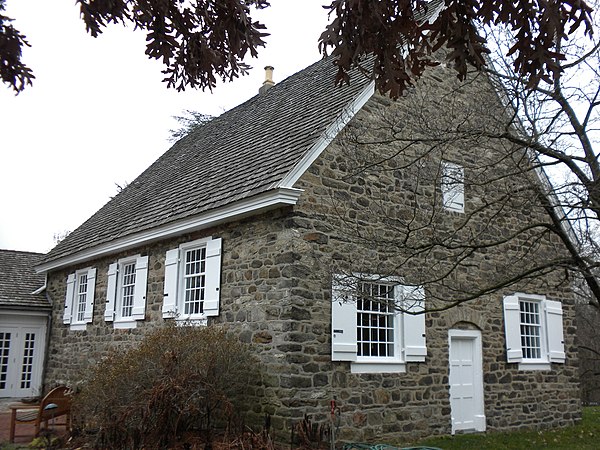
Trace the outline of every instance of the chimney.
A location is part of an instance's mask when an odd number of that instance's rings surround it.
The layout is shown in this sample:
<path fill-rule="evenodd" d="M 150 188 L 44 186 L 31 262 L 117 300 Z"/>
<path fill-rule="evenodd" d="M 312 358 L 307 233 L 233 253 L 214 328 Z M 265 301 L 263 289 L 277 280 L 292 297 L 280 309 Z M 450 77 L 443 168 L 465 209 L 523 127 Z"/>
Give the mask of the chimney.
<path fill-rule="evenodd" d="M 265 80 L 262 85 L 259 89 L 259 94 L 263 94 L 275 84 L 273 80 L 273 74 L 274 68 L 271 66 L 267 66 L 263 69 L 265 69 Z"/>

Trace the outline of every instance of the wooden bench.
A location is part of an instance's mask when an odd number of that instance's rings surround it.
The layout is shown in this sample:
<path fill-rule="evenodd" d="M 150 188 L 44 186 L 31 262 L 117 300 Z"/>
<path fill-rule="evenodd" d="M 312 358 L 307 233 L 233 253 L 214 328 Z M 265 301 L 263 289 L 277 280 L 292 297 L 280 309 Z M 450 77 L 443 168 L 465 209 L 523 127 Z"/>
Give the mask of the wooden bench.
<path fill-rule="evenodd" d="M 53 389 L 43 398 L 40 404 L 28 406 L 26 405 L 11 405 L 11 416 L 9 442 L 13 444 L 15 436 L 15 429 L 17 424 L 34 424 L 35 428 L 35 438 L 39 435 L 41 424 L 44 423 L 45 428 L 48 428 L 48 421 L 53 420 L 53 426 L 65 426 L 68 431 L 71 425 L 71 397 L 69 389 L 64 386 L 60 386 Z M 65 421 L 59 423 L 55 422 L 55 418 L 65 416 Z"/>

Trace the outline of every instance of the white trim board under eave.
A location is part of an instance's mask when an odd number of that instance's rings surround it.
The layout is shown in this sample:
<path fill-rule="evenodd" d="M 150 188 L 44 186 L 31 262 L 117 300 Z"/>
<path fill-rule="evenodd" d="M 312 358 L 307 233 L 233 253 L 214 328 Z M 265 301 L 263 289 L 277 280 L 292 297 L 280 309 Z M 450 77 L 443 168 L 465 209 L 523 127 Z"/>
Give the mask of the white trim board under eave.
<path fill-rule="evenodd" d="M 316 142 L 304 155 L 301 159 L 281 181 L 277 186 L 280 187 L 292 187 L 316 159 L 320 156 L 323 151 L 333 140 L 344 127 L 356 114 L 372 96 L 374 92 L 375 81 L 371 81 L 359 95 L 349 104 L 345 107 L 339 115 L 327 128 Z"/>
<path fill-rule="evenodd" d="M 36 273 L 42 273 L 91 260 L 109 254 L 132 248 L 158 240 L 176 236 L 188 232 L 195 231 L 260 213 L 284 206 L 296 204 L 303 190 L 293 188 L 281 187 L 258 195 L 248 199 L 244 199 L 222 207 L 211 210 L 196 216 L 171 223 L 155 228 L 137 233 L 112 241 L 39 265 L 35 267 Z"/>

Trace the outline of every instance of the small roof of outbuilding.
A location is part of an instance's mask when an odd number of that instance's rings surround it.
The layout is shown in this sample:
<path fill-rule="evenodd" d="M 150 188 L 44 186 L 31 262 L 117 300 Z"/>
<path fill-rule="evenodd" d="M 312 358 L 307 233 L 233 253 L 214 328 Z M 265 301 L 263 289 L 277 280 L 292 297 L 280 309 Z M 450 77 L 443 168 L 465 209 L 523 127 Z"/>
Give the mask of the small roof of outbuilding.
<path fill-rule="evenodd" d="M 0 309 L 13 308 L 17 309 L 28 308 L 39 308 L 50 309 L 50 303 L 43 293 L 39 292 L 44 285 L 45 281 L 45 275 L 35 273 L 34 267 L 43 259 L 44 255 L 39 253 L 9 250 L 0 250 Z"/>

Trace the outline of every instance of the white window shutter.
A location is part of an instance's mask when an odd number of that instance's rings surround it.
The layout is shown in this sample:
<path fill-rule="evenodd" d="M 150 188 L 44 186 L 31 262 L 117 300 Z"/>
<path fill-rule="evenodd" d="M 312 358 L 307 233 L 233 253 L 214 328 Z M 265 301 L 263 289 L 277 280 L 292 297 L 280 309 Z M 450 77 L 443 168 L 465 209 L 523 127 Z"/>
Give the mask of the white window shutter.
<path fill-rule="evenodd" d="M 115 300 L 117 288 L 118 271 L 118 267 L 117 263 L 113 263 L 109 265 L 107 276 L 106 306 L 104 315 L 105 321 L 110 322 L 114 320 L 115 310 Z"/>
<path fill-rule="evenodd" d="M 74 297 L 74 288 L 76 276 L 75 272 L 68 275 L 66 289 L 65 304 L 63 318 L 63 324 L 70 324 L 72 319 L 72 309 Z"/>
<path fill-rule="evenodd" d="M 549 362 L 564 363 L 566 358 L 564 348 L 563 319 L 562 304 L 557 301 L 546 300 L 544 303 L 545 304 L 546 320 L 546 325 L 548 341 Z"/>
<path fill-rule="evenodd" d="M 334 279 L 332 290 L 332 361 L 356 361 L 357 357 L 357 309 L 355 299 L 348 293 L 348 289 L 344 290 L 337 286 Z"/>
<path fill-rule="evenodd" d="M 136 259 L 136 273 L 134 293 L 134 300 L 132 312 L 132 318 L 135 320 L 145 320 L 146 299 L 148 270 L 148 256 L 141 256 Z"/>
<path fill-rule="evenodd" d="M 96 269 L 92 268 L 88 270 L 87 277 L 87 283 L 86 302 L 84 316 L 84 323 L 91 323 L 93 320 L 93 313 L 94 301 L 95 289 Z"/>
<path fill-rule="evenodd" d="M 505 332 L 507 358 L 507 362 L 512 363 L 520 363 L 523 358 L 523 354 L 521 344 L 520 315 L 519 300 L 517 296 L 506 296 L 503 301 Z"/>
<path fill-rule="evenodd" d="M 406 313 L 403 314 L 404 349 L 406 362 L 424 362 L 427 354 L 425 327 L 425 314 L 421 312 L 424 311 L 424 291 L 423 287 L 404 286 L 398 286 L 395 288 L 403 291 L 402 299 Z M 420 312 L 420 314 L 410 314 Z"/>
<path fill-rule="evenodd" d="M 207 316 L 218 316 L 219 312 L 220 287 L 221 271 L 221 252 L 222 238 L 216 238 L 207 242 L 206 247 L 205 285 L 203 312 Z"/>
<path fill-rule="evenodd" d="M 163 318 L 174 318 L 177 314 L 177 302 L 178 278 L 179 249 L 171 249 L 166 252 L 165 265 L 164 292 L 162 311 Z"/>

